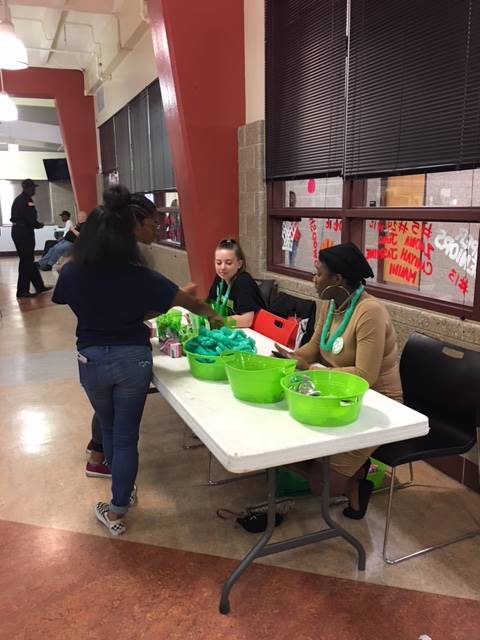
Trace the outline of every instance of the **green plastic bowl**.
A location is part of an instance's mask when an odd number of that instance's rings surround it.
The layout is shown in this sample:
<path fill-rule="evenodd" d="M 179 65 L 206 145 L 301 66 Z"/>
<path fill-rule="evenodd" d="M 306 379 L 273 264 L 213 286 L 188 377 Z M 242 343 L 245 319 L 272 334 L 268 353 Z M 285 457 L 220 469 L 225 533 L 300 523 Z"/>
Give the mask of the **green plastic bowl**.
<path fill-rule="evenodd" d="M 225 364 L 225 369 L 233 394 L 237 399 L 248 402 L 265 404 L 278 402 L 284 398 L 284 391 L 281 385 L 281 381 L 284 376 L 293 373 L 297 364 L 295 360 L 287 360 L 247 353 L 235 352 L 221 355 L 221 357 Z"/>
<path fill-rule="evenodd" d="M 202 355 L 191 352 L 188 347 L 191 340 L 196 336 L 186 341 L 183 346 L 183 350 L 187 358 L 192 376 L 198 379 L 203 380 L 214 381 L 227 380 L 227 376 L 224 363 L 220 355 L 216 356 Z"/>
<path fill-rule="evenodd" d="M 218 381 L 227 379 L 224 363 L 220 356 L 210 356 L 195 354 L 186 350 L 185 351 L 192 376 L 201 380 Z"/>
<path fill-rule="evenodd" d="M 303 424 L 322 427 L 335 427 L 349 424 L 357 420 L 363 402 L 363 398 L 370 385 L 362 378 L 348 373 L 325 370 L 310 371 L 302 372 L 312 380 L 316 390 L 320 392 L 321 396 L 310 396 L 299 393 L 289 388 L 293 375 L 285 376 L 281 382 L 287 399 L 289 412 L 292 417 Z"/>

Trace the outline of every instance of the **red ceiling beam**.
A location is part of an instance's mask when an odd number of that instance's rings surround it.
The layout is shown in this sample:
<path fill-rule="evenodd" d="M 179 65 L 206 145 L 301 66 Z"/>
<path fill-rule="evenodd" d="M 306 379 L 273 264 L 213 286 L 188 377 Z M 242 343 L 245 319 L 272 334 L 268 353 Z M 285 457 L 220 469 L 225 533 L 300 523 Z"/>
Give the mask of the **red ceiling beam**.
<path fill-rule="evenodd" d="M 3 75 L 5 91 L 13 97 L 55 99 L 57 112 L 71 178 L 76 204 L 79 209 L 89 212 L 97 205 L 96 179 L 98 167 L 96 132 L 93 98 L 84 94 L 84 80 L 82 72 L 71 70 L 30 68 L 20 71 L 4 71 Z"/>

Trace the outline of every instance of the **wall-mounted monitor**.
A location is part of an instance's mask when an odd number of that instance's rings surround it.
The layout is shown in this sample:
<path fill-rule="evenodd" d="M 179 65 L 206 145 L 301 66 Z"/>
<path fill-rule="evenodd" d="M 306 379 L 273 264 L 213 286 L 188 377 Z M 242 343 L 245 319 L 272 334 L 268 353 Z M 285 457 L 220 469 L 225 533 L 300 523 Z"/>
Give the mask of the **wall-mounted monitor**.
<path fill-rule="evenodd" d="M 70 176 L 66 159 L 62 158 L 57 159 L 44 159 L 43 161 L 48 181 L 52 182 L 56 182 L 61 181 L 70 180 Z"/>

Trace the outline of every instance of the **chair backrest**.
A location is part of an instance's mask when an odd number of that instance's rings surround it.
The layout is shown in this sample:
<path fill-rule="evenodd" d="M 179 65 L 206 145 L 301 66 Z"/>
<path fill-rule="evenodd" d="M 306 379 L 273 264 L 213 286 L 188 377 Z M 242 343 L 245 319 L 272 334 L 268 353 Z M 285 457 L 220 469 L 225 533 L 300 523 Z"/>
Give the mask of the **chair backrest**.
<path fill-rule="evenodd" d="M 270 305 L 276 294 L 277 290 L 276 281 L 272 279 L 256 279 L 256 283 L 258 284 L 260 292 L 264 301 L 266 310 L 270 310 Z"/>
<path fill-rule="evenodd" d="M 306 344 L 312 336 L 315 328 L 316 310 L 316 305 L 315 301 L 298 297 L 282 292 L 280 292 L 275 298 L 271 304 L 270 311 L 275 314 L 284 318 L 292 317 L 296 317 L 300 319 L 308 319 L 306 329 L 301 341 L 301 345 Z"/>
<path fill-rule="evenodd" d="M 401 356 L 400 370 L 405 404 L 432 418 L 437 418 L 474 437 L 477 425 L 480 426 L 480 352 L 467 349 L 443 342 L 422 334 L 415 333 L 410 336 Z"/>

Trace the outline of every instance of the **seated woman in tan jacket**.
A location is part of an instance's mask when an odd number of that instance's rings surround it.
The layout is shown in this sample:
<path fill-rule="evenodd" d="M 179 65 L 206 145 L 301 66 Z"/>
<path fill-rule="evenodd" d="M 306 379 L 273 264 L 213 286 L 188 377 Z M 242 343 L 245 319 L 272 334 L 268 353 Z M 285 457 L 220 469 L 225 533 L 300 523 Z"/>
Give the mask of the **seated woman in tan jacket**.
<path fill-rule="evenodd" d="M 320 299 L 329 302 L 322 305 L 315 332 L 311 340 L 292 354 L 276 344 L 279 355 L 297 359 L 297 369 L 315 368 L 321 365 L 360 376 L 368 382 L 371 388 L 398 401 L 402 401 L 402 391 L 399 371 L 397 341 L 390 317 L 384 304 L 364 291 L 365 279 L 374 276 L 371 268 L 361 251 L 352 243 L 334 246 L 320 251 L 314 277 L 314 283 Z M 369 457 L 376 447 L 331 456 L 331 495 L 347 495 L 350 505 L 344 511 L 345 516 L 360 520 L 365 514 L 372 490 L 372 483 L 366 479 L 370 462 Z M 321 493 L 321 468 L 318 461 L 312 460 L 293 467 L 308 478 L 314 493 Z"/>

